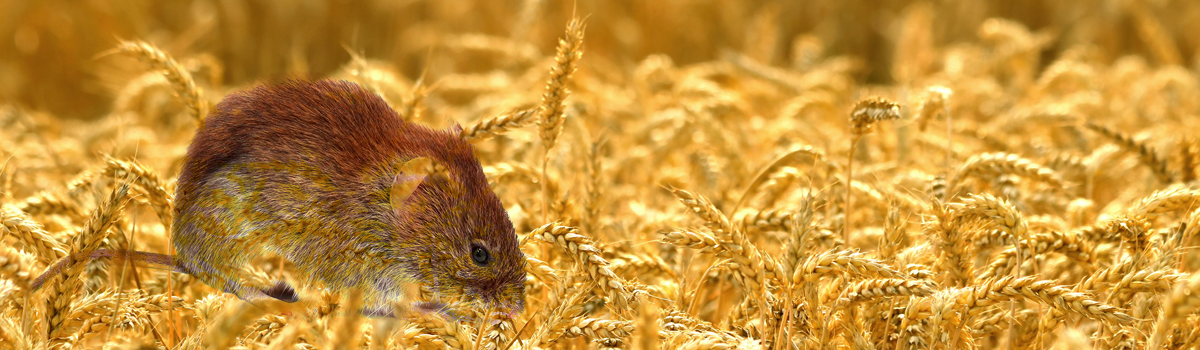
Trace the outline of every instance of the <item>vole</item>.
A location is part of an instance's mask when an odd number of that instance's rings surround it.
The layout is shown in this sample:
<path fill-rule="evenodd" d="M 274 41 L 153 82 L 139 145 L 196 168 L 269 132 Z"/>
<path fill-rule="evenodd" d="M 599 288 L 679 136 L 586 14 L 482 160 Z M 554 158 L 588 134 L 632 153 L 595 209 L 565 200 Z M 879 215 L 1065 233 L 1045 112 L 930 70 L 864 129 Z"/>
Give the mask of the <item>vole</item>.
<path fill-rule="evenodd" d="M 387 303 L 400 297 L 403 284 L 418 281 L 444 296 L 461 296 L 502 312 L 517 313 L 524 309 L 524 258 L 509 217 L 489 185 L 470 143 L 459 137 L 460 127 L 439 131 L 405 121 L 378 96 L 348 81 L 295 81 L 258 87 L 229 95 L 218 104 L 190 144 L 178 181 L 172 233 L 176 256 L 139 252 L 98 251 L 90 257 L 69 257 L 63 260 L 109 256 L 163 265 L 194 276 L 210 286 L 246 300 L 269 297 L 292 302 L 297 299 L 294 289 L 281 281 L 272 287 L 247 285 L 236 271 L 268 252 L 280 255 L 295 265 L 295 274 L 304 282 L 319 282 L 336 292 L 359 288 L 364 299 L 364 314 L 390 309 Z"/>

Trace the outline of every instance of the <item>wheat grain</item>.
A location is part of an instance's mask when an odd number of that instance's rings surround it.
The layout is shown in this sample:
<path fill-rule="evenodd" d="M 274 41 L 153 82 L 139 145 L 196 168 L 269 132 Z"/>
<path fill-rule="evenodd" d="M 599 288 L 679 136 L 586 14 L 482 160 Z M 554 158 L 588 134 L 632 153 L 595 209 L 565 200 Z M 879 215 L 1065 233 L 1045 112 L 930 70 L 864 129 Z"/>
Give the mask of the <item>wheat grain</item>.
<path fill-rule="evenodd" d="M 560 132 L 563 121 L 564 101 L 570 93 L 566 86 L 577 68 L 578 62 L 582 57 L 582 49 L 584 30 L 583 21 L 573 18 L 567 25 L 566 36 L 560 40 L 555 58 L 555 65 L 551 68 L 550 77 L 546 85 L 546 90 L 539 108 L 538 116 L 542 140 L 547 150 L 553 147 Z"/>
<path fill-rule="evenodd" d="M 956 188 L 967 176 L 976 176 L 985 178 L 1011 174 L 1040 181 L 1049 185 L 1053 188 L 1060 189 L 1064 187 L 1064 183 L 1059 175 L 1049 168 L 1040 165 L 1014 154 L 1000 153 L 986 153 L 972 156 L 960 167 L 949 184 L 951 188 Z"/>
<path fill-rule="evenodd" d="M 862 253 L 850 251 L 829 251 L 813 255 L 795 267 L 792 277 L 793 284 L 798 285 L 805 282 L 810 282 L 829 275 L 844 273 L 868 277 L 905 278 L 904 274 L 889 267 L 881 261 L 864 257 Z"/>
<path fill-rule="evenodd" d="M 674 230 L 661 231 L 662 239 L 663 243 L 686 247 L 712 253 L 720 253 L 724 250 L 719 242 L 713 236 L 698 230 L 678 229 Z"/>
<path fill-rule="evenodd" d="M 171 84 L 181 102 L 190 109 L 193 117 L 199 125 L 203 125 L 203 121 L 208 109 L 207 101 L 203 99 L 201 90 L 196 85 L 190 73 L 185 69 L 174 59 L 153 45 L 142 41 L 122 41 L 115 50 L 133 55 L 151 64 L 156 69 L 162 70 L 165 77 Z"/>
<path fill-rule="evenodd" d="M 16 207 L 19 211 L 35 216 L 60 215 L 64 215 L 81 222 L 84 218 L 78 206 L 56 195 L 46 192 L 39 192 L 38 194 L 26 199 Z"/>
<path fill-rule="evenodd" d="M 1168 170 L 1168 165 L 1165 159 L 1161 158 L 1156 151 L 1144 142 L 1135 140 L 1130 136 L 1119 131 L 1091 122 L 1089 122 L 1084 125 L 1090 129 L 1115 141 L 1120 146 L 1128 151 L 1137 153 L 1141 162 L 1148 167 L 1159 181 L 1163 183 L 1168 183 L 1172 182 L 1172 177 Z"/>
<path fill-rule="evenodd" d="M 483 336 L 485 342 L 482 344 L 481 349 L 486 350 L 492 350 L 499 349 L 509 343 L 509 339 L 514 331 L 512 318 L 502 314 L 495 319 L 488 319 L 488 325 Z"/>
<path fill-rule="evenodd" d="M 618 276 L 610 269 L 606 260 L 602 258 L 598 249 L 592 245 L 592 239 L 579 235 L 577 229 L 572 227 L 560 226 L 551 223 L 534 230 L 530 235 L 546 242 L 552 243 L 574 258 L 582 272 L 588 274 L 608 299 L 612 303 L 620 310 L 626 309 L 638 302 L 633 296 L 632 291 L 627 288 L 624 280 Z"/>
<path fill-rule="evenodd" d="M 940 284 L 950 287 L 963 286 L 972 278 L 974 266 L 969 258 L 969 246 L 966 242 L 966 236 L 959 226 L 952 221 L 950 210 L 935 199 L 931 208 L 934 217 L 925 223 L 925 231 L 927 235 L 937 238 L 936 243 L 939 251 L 938 262 L 942 271 L 946 272 Z"/>
<path fill-rule="evenodd" d="M 49 264 L 67 255 L 65 248 L 48 233 L 44 229 L 40 223 L 32 220 L 24 213 L 15 208 L 8 206 L 0 207 L 0 223 L 7 234 L 15 238 L 36 252 L 38 257 L 41 262 Z"/>
<path fill-rule="evenodd" d="M 1177 284 L 1163 303 L 1161 317 L 1154 327 L 1149 344 L 1150 348 L 1159 348 L 1161 345 L 1167 332 L 1171 329 L 1173 325 L 1184 318 L 1200 305 L 1200 275 L 1196 274 L 1192 274 L 1188 279 Z"/>
<path fill-rule="evenodd" d="M 328 339 L 330 347 L 336 346 L 341 347 L 359 348 L 360 338 L 363 333 L 361 329 L 363 321 L 361 312 L 363 304 L 363 299 L 361 295 L 361 291 L 355 290 L 344 296 L 343 302 L 340 306 L 344 309 L 337 325 L 332 327 L 332 334 Z"/>
<path fill-rule="evenodd" d="M 931 295 L 934 291 L 930 281 L 899 279 L 871 279 L 852 283 L 841 292 L 843 296 L 839 298 L 838 303 L 845 305 L 873 300 L 879 298 L 885 297 L 926 296 Z"/>
<path fill-rule="evenodd" d="M 0 250 L 0 277 L 8 280 L 21 289 L 28 290 L 29 286 L 32 281 L 31 271 L 35 258 L 28 254 L 16 250 L 10 247 L 2 247 Z"/>
<path fill-rule="evenodd" d="M 560 286 L 554 290 L 552 299 L 555 303 L 546 311 L 546 316 L 538 327 L 528 339 L 529 343 L 539 347 L 543 347 L 553 343 L 562 335 L 565 330 L 571 323 L 571 314 L 578 313 L 580 306 L 579 302 L 586 290 L 582 288 L 569 288 L 566 286 Z"/>
<path fill-rule="evenodd" d="M 123 161 L 115 159 L 108 159 L 107 164 L 101 175 L 112 179 L 124 179 L 129 178 L 142 192 L 147 194 L 151 205 L 165 227 L 172 226 L 174 214 L 173 197 L 163 184 L 159 177 L 156 173 L 133 161 Z"/>
<path fill-rule="evenodd" d="M 1027 256 L 1018 259 L 1016 247 L 1009 248 L 997 254 L 987 268 L 979 275 L 977 279 L 987 279 L 1000 276 L 1011 270 L 1016 261 L 1052 252 L 1062 254 L 1076 263 L 1080 264 L 1087 271 L 1094 270 L 1095 254 L 1093 246 L 1070 233 L 1051 232 L 1049 233 L 1032 235 L 1028 241 L 1021 242 L 1023 253 Z"/>
<path fill-rule="evenodd" d="M 1175 187 L 1170 189 L 1157 191 L 1149 196 L 1143 198 L 1126 210 L 1128 215 L 1150 219 L 1158 215 L 1175 211 L 1190 211 L 1200 206 L 1200 191 L 1178 187 Z"/>
<path fill-rule="evenodd" d="M 850 114 L 851 132 L 852 136 L 849 151 L 847 158 L 846 175 L 844 182 L 853 185 L 854 181 L 853 165 L 855 152 L 861 137 L 872 132 L 873 125 L 879 122 L 900 118 L 900 109 L 898 104 L 885 99 L 876 97 L 862 100 L 856 103 Z M 854 186 L 846 186 L 845 205 L 844 212 L 846 213 L 843 225 L 843 240 L 848 242 L 852 226 L 850 218 L 852 199 L 850 189 Z"/>
<path fill-rule="evenodd" d="M 1048 280 L 1039 280 L 1034 276 L 1016 278 L 1009 276 L 983 282 L 975 286 L 969 287 L 961 292 L 956 303 L 968 310 L 968 315 L 975 314 L 982 311 L 984 307 L 1016 298 L 1022 298 L 1037 301 L 1065 312 L 1072 312 L 1088 318 L 1123 325 L 1131 324 L 1135 319 L 1116 308 L 1088 298 L 1085 294 L 1073 292 Z"/>
<path fill-rule="evenodd" d="M 71 300 L 80 289 L 79 276 L 86 264 L 86 260 L 82 259 L 97 249 L 107 234 L 126 204 L 129 187 L 123 184 L 111 192 L 107 200 L 93 212 L 83 231 L 72 240 L 71 251 L 65 259 L 64 271 L 50 270 L 45 292 L 46 297 L 46 311 L 45 315 L 47 334 L 52 347 L 56 347 L 67 342 L 64 325 Z"/>

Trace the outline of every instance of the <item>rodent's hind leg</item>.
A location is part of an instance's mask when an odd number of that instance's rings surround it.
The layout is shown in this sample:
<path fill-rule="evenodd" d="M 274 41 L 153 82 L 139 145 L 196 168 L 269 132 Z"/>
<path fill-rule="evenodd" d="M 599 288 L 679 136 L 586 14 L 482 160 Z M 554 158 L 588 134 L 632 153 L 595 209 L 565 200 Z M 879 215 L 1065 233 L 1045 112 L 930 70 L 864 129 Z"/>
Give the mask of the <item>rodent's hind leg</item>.
<path fill-rule="evenodd" d="M 212 288 L 220 290 L 225 293 L 233 294 L 240 299 L 247 301 L 252 301 L 269 297 L 262 288 L 258 288 L 239 282 L 242 279 L 237 275 L 232 273 L 235 269 L 226 262 L 216 265 L 196 259 L 186 258 L 187 257 L 178 259 L 177 268 L 194 276 Z"/>
<path fill-rule="evenodd" d="M 292 303 L 297 302 L 299 299 L 295 289 L 287 283 L 283 281 L 277 281 L 274 286 L 260 291 L 265 295 L 285 302 Z"/>
<path fill-rule="evenodd" d="M 224 292 L 232 294 L 245 301 L 253 303 L 255 301 L 270 298 L 274 298 L 266 294 L 264 289 L 256 288 L 232 279 L 226 279 L 223 289 Z"/>

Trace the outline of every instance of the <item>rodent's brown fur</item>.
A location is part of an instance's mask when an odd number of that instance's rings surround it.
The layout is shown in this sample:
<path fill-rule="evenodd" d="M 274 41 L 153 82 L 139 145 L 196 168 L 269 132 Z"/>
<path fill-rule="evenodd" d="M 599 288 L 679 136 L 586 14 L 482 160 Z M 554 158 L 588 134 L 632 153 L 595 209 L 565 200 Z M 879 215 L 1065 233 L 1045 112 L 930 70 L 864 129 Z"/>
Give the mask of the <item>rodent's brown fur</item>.
<path fill-rule="evenodd" d="M 269 296 L 290 301 L 296 298 L 288 285 L 250 286 L 238 275 L 243 266 L 269 252 L 280 254 L 294 264 L 305 285 L 316 281 L 338 292 L 359 287 L 368 312 L 388 310 L 387 303 L 399 297 L 405 283 L 421 281 L 443 297 L 463 297 L 512 314 L 524 307 L 524 259 L 508 215 L 490 187 L 470 144 L 459 137 L 460 127 L 442 132 L 404 121 L 376 95 L 352 83 L 341 81 L 291 81 L 231 94 L 218 104 L 190 145 L 178 182 L 173 238 L 176 254 L 172 268 L 194 275 L 209 285 L 248 300 Z M 446 167 L 445 174 L 401 172 L 406 162 L 423 156 Z M 407 200 L 390 198 L 392 187 L 407 181 L 420 181 Z M 102 252 L 97 254 L 161 264 L 165 256 Z M 492 260 L 480 266 L 470 258 L 472 246 L 486 247 Z"/>
<path fill-rule="evenodd" d="M 379 97 L 353 83 L 338 81 L 292 82 L 231 94 L 218 105 L 192 143 L 178 183 L 174 244 L 184 267 L 211 285 L 245 297 L 248 290 L 237 284 L 234 270 L 266 249 L 283 255 L 297 266 L 298 274 L 336 289 L 363 288 L 369 303 L 382 303 L 398 295 L 401 283 L 420 280 L 430 284 L 436 292 L 481 300 L 511 311 L 523 308 L 524 259 L 508 216 L 490 188 L 470 144 L 458 136 L 459 130 L 437 131 L 405 121 Z M 392 209 L 387 196 L 396 178 L 418 174 L 399 174 L 400 164 L 415 157 L 427 157 L 445 166 L 448 176 L 427 176 L 407 201 Z M 494 260 L 480 267 L 469 258 L 472 244 L 485 246 Z M 229 250 L 235 247 L 246 247 L 244 253 Z"/>

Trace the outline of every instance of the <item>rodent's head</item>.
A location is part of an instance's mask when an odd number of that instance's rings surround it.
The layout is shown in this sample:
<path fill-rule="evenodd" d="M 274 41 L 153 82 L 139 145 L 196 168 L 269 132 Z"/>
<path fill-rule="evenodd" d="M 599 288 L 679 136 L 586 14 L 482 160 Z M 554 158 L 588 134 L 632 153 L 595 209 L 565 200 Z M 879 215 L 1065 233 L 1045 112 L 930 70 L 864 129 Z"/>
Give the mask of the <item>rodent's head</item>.
<path fill-rule="evenodd" d="M 445 164 L 425 158 L 417 158 L 404 163 L 399 175 L 395 175 L 389 196 L 391 204 L 400 220 L 404 221 L 419 246 L 413 248 L 422 258 L 416 262 L 422 283 L 430 287 L 443 298 L 459 297 L 463 300 L 488 309 L 513 314 L 521 312 L 524 306 L 525 259 L 508 215 L 488 184 L 477 161 L 472 157 L 459 162 L 475 164 Z"/>

